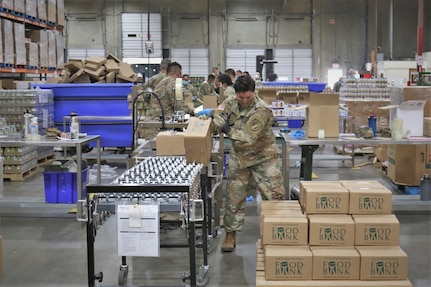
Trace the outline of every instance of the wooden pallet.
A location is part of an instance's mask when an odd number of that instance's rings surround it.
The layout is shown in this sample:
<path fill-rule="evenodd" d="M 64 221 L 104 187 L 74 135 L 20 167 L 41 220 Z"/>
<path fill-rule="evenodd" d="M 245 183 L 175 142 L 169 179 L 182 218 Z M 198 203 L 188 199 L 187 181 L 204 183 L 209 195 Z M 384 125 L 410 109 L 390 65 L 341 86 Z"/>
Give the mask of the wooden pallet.
<path fill-rule="evenodd" d="M 55 154 L 51 154 L 51 155 L 46 156 L 39 159 L 38 160 L 38 165 L 41 166 L 45 165 L 49 163 L 50 163 L 55 160 Z"/>
<path fill-rule="evenodd" d="M 35 166 L 30 169 L 21 173 L 4 173 L 3 176 L 4 179 L 8 179 L 12 181 L 24 181 L 25 179 L 38 172 L 38 166 Z"/>

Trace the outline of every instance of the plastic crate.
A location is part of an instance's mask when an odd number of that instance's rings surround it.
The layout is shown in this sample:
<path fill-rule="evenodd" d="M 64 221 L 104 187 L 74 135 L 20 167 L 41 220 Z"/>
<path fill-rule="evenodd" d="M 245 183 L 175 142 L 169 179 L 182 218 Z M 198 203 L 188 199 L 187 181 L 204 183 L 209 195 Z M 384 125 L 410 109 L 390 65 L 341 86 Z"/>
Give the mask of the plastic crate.
<path fill-rule="evenodd" d="M 295 119 L 296 120 L 288 120 L 288 125 L 286 125 L 290 128 L 302 128 L 303 126 L 303 120 L 299 120 Z"/>
<path fill-rule="evenodd" d="M 44 178 L 45 198 L 46 203 L 76 203 L 78 198 L 77 193 L 77 172 L 57 171 L 43 171 Z M 82 170 L 82 199 L 86 198 L 86 186 L 88 182 L 89 178 L 89 167 Z"/>

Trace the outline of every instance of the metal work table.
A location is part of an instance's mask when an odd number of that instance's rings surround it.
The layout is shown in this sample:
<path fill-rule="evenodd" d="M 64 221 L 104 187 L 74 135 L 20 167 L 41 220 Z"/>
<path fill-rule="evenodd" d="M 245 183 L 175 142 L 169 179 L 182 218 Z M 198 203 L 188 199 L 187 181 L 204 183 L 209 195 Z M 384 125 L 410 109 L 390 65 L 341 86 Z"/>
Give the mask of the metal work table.
<path fill-rule="evenodd" d="M 331 144 L 340 144 L 344 145 L 349 144 L 355 145 L 360 144 L 376 145 L 381 144 L 431 144 L 431 137 L 413 137 L 405 139 L 398 139 L 396 140 L 391 138 L 375 137 L 370 139 L 358 138 L 350 135 L 345 136 L 341 133 L 339 138 L 326 138 L 322 139 L 314 138 L 310 138 L 296 139 L 289 136 L 288 134 L 280 133 L 284 140 L 282 142 L 282 171 L 284 175 L 284 184 L 286 192 L 286 197 L 290 199 L 290 181 L 289 150 L 290 146 L 296 145 L 301 147 L 301 170 L 300 179 L 305 180 L 311 180 L 312 173 L 313 153 L 320 145 Z"/>
<path fill-rule="evenodd" d="M 57 139 L 47 139 L 42 137 L 40 140 L 34 140 L 11 138 L 0 138 L 0 147 L 6 147 L 29 146 L 40 146 L 44 147 L 48 146 L 55 147 L 75 147 L 77 155 L 77 197 L 79 200 L 82 196 L 82 146 L 91 142 L 96 142 L 97 162 L 98 169 L 97 170 L 97 181 L 99 184 L 101 179 L 100 168 L 100 135 L 90 135 L 83 138 L 75 139 L 67 139 L 63 140 Z"/>

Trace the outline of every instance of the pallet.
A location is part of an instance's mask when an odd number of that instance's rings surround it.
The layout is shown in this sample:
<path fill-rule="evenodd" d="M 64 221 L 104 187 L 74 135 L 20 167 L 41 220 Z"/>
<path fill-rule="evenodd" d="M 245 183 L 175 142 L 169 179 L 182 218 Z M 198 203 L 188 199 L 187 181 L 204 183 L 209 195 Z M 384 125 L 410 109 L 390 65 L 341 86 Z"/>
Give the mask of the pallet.
<path fill-rule="evenodd" d="M 392 183 L 393 187 L 403 192 L 404 194 L 409 195 L 419 195 L 420 193 L 420 186 L 412 186 L 397 184 L 393 182 Z"/>
<path fill-rule="evenodd" d="M 23 181 L 27 178 L 38 172 L 38 166 L 36 166 L 22 173 L 4 173 L 3 176 L 4 179 L 8 179 L 12 181 Z"/>
<path fill-rule="evenodd" d="M 51 154 L 51 155 L 46 156 L 39 159 L 38 160 L 38 165 L 41 166 L 45 165 L 49 163 L 50 163 L 55 160 L 55 154 Z"/>

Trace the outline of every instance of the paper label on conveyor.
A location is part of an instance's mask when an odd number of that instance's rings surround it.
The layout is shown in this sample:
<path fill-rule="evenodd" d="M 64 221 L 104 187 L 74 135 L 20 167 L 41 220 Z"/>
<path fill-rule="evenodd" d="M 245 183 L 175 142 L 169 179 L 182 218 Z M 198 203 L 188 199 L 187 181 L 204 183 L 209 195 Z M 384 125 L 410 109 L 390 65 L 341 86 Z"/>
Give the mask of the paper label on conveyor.
<path fill-rule="evenodd" d="M 118 205 L 117 210 L 118 249 L 118 256 L 133 256 L 156 257 L 160 256 L 160 236 L 159 229 L 160 227 L 159 204 L 142 204 L 138 205 Z"/>

